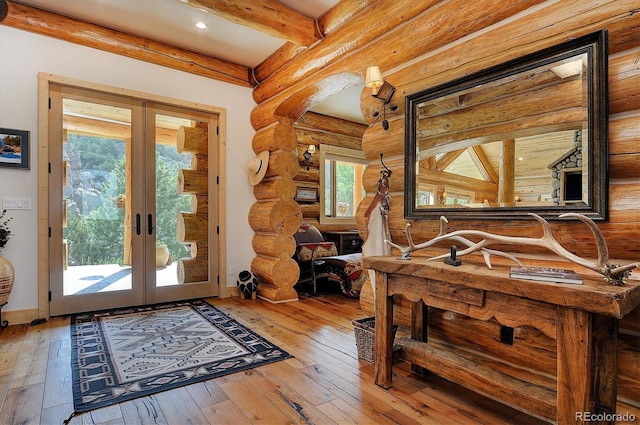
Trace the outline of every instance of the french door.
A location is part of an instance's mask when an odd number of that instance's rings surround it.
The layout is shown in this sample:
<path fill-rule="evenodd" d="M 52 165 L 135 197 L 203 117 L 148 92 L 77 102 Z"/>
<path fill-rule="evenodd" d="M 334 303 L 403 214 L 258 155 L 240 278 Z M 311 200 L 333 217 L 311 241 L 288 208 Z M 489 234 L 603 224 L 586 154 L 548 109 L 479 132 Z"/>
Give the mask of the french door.
<path fill-rule="evenodd" d="M 217 199 L 216 172 L 208 166 L 215 163 L 216 150 L 208 147 L 216 143 L 217 115 L 134 98 L 61 85 L 50 85 L 49 142 L 49 201 L 50 315 L 56 315 L 217 295 L 218 243 L 216 230 L 218 220 L 216 208 L 208 208 L 209 200 Z"/>

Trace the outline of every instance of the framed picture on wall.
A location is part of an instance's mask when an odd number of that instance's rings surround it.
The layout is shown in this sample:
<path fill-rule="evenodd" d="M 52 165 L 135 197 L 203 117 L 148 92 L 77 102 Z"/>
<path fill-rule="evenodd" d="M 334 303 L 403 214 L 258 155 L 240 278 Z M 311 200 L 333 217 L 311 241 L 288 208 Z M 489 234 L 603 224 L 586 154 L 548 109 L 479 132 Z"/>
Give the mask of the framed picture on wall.
<path fill-rule="evenodd" d="M 0 167 L 25 169 L 29 169 L 29 131 L 0 128 Z"/>
<path fill-rule="evenodd" d="M 317 201 L 318 197 L 318 188 L 304 187 L 297 187 L 296 191 L 296 195 L 294 199 L 298 202 L 305 202 L 312 203 Z"/>

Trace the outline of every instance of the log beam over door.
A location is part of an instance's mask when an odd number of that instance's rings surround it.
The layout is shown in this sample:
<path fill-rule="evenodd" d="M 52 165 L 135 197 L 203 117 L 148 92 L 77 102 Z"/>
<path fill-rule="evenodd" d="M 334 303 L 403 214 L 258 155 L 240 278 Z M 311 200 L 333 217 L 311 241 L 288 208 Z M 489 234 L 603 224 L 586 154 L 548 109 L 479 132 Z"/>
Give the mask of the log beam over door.
<path fill-rule="evenodd" d="M 8 15 L 1 21 L 3 25 L 55 38 L 163 66 L 197 75 L 246 87 L 251 87 L 248 68 L 206 55 L 200 54 L 149 39 L 121 32 L 67 17 L 11 1 L 7 1 L 8 7 Z"/>
<path fill-rule="evenodd" d="M 313 19 L 297 12 L 277 0 L 243 0 L 239 1 L 221 0 L 177 0 L 181 3 L 184 3 L 206 11 L 217 16 L 221 17 L 234 23 L 252 28 L 278 38 L 284 39 L 297 45 L 308 46 L 321 38 L 316 30 L 316 25 Z"/>

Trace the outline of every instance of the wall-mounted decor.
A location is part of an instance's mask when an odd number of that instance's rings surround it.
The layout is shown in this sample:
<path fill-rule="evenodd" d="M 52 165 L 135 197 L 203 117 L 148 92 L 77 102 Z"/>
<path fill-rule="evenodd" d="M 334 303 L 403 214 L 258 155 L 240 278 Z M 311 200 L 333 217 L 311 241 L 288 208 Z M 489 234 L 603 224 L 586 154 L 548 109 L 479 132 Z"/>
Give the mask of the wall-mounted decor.
<path fill-rule="evenodd" d="M 318 201 L 318 188 L 304 187 L 297 187 L 296 194 L 294 199 L 298 202 L 305 202 L 312 203 Z"/>
<path fill-rule="evenodd" d="M 29 169 L 29 131 L 0 128 L 0 167 Z"/>
<path fill-rule="evenodd" d="M 435 219 L 444 213 L 449 217 L 476 219 L 480 211 L 484 218 L 502 219 L 527 218 L 531 212 L 552 220 L 568 212 L 583 214 L 593 219 L 606 219 L 607 211 L 608 106 L 607 89 L 607 37 L 605 31 L 599 31 L 419 92 L 406 96 L 405 159 L 405 217 L 412 219 Z"/>

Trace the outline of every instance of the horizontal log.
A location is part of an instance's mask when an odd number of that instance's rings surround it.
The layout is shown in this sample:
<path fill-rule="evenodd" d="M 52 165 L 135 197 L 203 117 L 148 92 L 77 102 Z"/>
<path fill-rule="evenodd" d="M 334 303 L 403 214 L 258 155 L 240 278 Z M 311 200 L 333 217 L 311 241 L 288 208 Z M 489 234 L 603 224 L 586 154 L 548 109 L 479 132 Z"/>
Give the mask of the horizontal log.
<path fill-rule="evenodd" d="M 361 139 L 365 130 L 367 125 L 362 124 L 309 111 L 307 111 L 302 117 L 295 122 L 294 127 L 297 129 L 302 129 L 345 136 L 351 138 Z"/>
<path fill-rule="evenodd" d="M 609 157 L 609 177 L 615 179 L 623 179 L 640 178 L 640 152 L 635 153 L 611 155 Z"/>
<path fill-rule="evenodd" d="M 604 28 L 609 31 L 609 53 L 621 52 L 635 46 L 628 41 L 639 36 L 640 29 L 632 23 L 635 19 L 633 1 L 611 1 L 603 4 L 576 0 L 568 0 L 560 3 L 546 5 L 507 23 L 477 35 L 463 42 L 449 47 L 433 55 L 425 55 L 424 59 L 415 60 L 407 67 L 386 77 L 395 84 L 398 92 L 412 93 L 453 80 L 558 44 L 566 40 L 566 34 L 571 34 L 572 39 Z M 554 16 L 552 29 L 549 25 L 550 16 Z M 453 16 L 459 16 L 458 13 L 451 12 Z M 464 57 L 464 63 L 459 62 Z"/>
<path fill-rule="evenodd" d="M 609 220 L 614 223 L 636 222 L 640 220 L 639 206 L 640 194 L 640 182 L 636 179 L 617 179 L 609 181 Z"/>
<path fill-rule="evenodd" d="M 55 38 L 143 61 L 160 65 L 197 75 L 246 87 L 253 87 L 249 80 L 249 69 L 243 66 L 156 41 L 109 29 L 102 26 L 67 17 L 11 1 L 7 1 L 8 9 L 8 14 L 2 22 L 3 25 Z"/>
<path fill-rule="evenodd" d="M 401 190 L 404 188 L 405 171 L 404 156 L 388 157 L 385 155 L 383 159 L 384 164 L 391 170 L 391 174 L 388 179 L 388 186 L 392 191 Z M 376 160 L 369 163 L 363 175 L 363 185 L 367 193 L 375 193 L 377 189 L 377 184 L 381 177 L 381 171 L 384 169 L 380 162 L 379 155 Z"/>
<path fill-rule="evenodd" d="M 287 122 L 277 122 L 256 132 L 253 138 L 252 145 L 253 151 L 257 154 L 263 151 L 275 151 L 279 150 L 286 151 L 292 151 L 296 145 L 296 132 L 293 126 Z"/>
<path fill-rule="evenodd" d="M 295 56 L 308 49 L 308 46 L 301 46 L 291 42 L 287 42 L 256 67 L 253 70 L 252 77 L 252 81 L 256 84 L 266 79 L 280 69 L 287 63 L 292 60 Z"/>
<path fill-rule="evenodd" d="M 186 194 L 190 193 L 195 194 L 208 194 L 208 182 L 209 176 L 208 172 L 204 172 L 188 169 L 180 169 L 178 172 L 178 194 Z"/>
<path fill-rule="evenodd" d="M 193 242 L 199 242 L 208 241 L 208 216 L 206 215 L 179 212 L 176 221 L 176 235 L 178 242 L 182 243 Z"/>
<path fill-rule="evenodd" d="M 295 152 L 296 153 L 299 167 L 305 167 L 314 168 L 318 169 L 320 164 L 319 153 L 319 145 L 316 145 L 312 140 L 311 143 L 303 144 L 297 144 Z M 316 153 L 312 154 L 311 158 L 307 161 L 304 156 L 305 152 L 307 152 L 309 145 L 314 145 L 316 148 Z"/>
<path fill-rule="evenodd" d="M 245 26 L 270 35 L 274 37 L 287 40 L 300 45 L 310 45 L 321 37 L 316 31 L 315 20 L 296 11 L 285 4 L 274 0 L 244 0 L 240 3 L 223 0 L 180 0 L 180 2 L 190 5 L 200 10 L 223 18 L 237 24 Z"/>
<path fill-rule="evenodd" d="M 294 289 L 290 288 L 279 288 L 269 284 L 263 284 L 258 287 L 257 293 L 259 298 L 275 303 L 297 301 L 298 297 L 297 293 Z"/>
<path fill-rule="evenodd" d="M 404 126 L 405 122 L 405 116 L 397 114 L 387 117 L 389 124 L 389 129 L 385 131 L 380 122 L 375 122 L 365 131 L 362 141 L 362 149 L 367 159 L 377 159 L 379 163 L 380 153 L 383 153 L 383 158 L 394 157 L 400 155 L 404 155 L 404 150 L 405 130 Z"/>
<path fill-rule="evenodd" d="M 192 258 L 196 258 L 203 259 L 208 258 L 209 248 L 208 241 L 204 241 L 200 242 L 194 242 L 190 243 L 190 253 Z"/>
<path fill-rule="evenodd" d="M 302 214 L 304 220 L 308 219 L 312 219 L 319 220 L 320 212 L 320 202 L 315 202 L 313 203 L 301 203 L 300 206 Z"/>
<path fill-rule="evenodd" d="M 292 235 L 299 227 L 302 220 L 302 216 L 299 205 L 291 199 L 287 200 L 267 201 L 256 202 L 252 205 L 249 212 L 249 224 L 253 230 L 257 232 L 274 233 L 282 233 Z"/>
<path fill-rule="evenodd" d="M 494 99 L 481 104 L 474 104 L 472 108 L 458 108 L 449 112 L 419 120 L 417 128 L 417 135 L 421 148 L 427 149 L 442 143 L 431 143 L 430 139 L 446 134 L 452 136 L 443 139 L 447 142 L 463 140 L 457 133 L 463 134 L 465 139 L 477 138 L 476 134 L 483 136 L 494 135 L 501 137 L 495 140 L 513 139 L 509 133 L 532 128 L 547 127 L 554 124 L 566 124 L 568 118 L 575 119 L 575 129 L 580 129 L 587 118 L 587 105 L 583 103 L 582 84 L 581 80 L 573 80 L 534 90 L 530 90 L 507 97 Z M 572 111 L 583 111 L 574 116 L 566 114 L 567 110 Z M 538 121 L 537 116 L 543 117 L 542 126 Z M 552 116 L 558 116 L 554 119 L 548 119 Z M 477 133 L 468 131 L 477 129 Z"/>
<path fill-rule="evenodd" d="M 178 131 L 177 136 L 177 149 L 178 153 L 184 153 L 182 152 L 197 154 L 208 154 L 208 130 L 203 127 L 191 127 L 181 126 Z"/>
<path fill-rule="evenodd" d="M 251 112 L 250 120 L 254 129 L 260 129 L 280 120 L 284 119 L 288 119 L 293 122 L 297 120 L 315 104 L 349 87 L 363 83 L 363 77 L 361 73 L 351 72 L 349 71 L 327 76 L 325 78 L 311 82 L 300 87 L 296 87 L 288 91 L 279 94 L 274 98 L 255 107 Z"/>
<path fill-rule="evenodd" d="M 632 111 L 640 110 L 640 84 L 637 83 L 640 78 L 640 63 L 637 58 L 640 54 L 640 46 L 638 46 L 636 39 L 636 44 L 632 50 L 609 60 L 609 110 L 610 114 L 615 114 Z"/>
<path fill-rule="evenodd" d="M 378 1 L 379 0 L 342 0 L 323 14 L 317 20 L 321 33 L 325 36 L 333 32 L 352 19 L 356 15 Z"/>
<path fill-rule="evenodd" d="M 204 193 L 200 193 L 196 194 L 191 194 L 191 213 L 199 215 L 208 215 L 208 194 Z"/>
<path fill-rule="evenodd" d="M 257 277 L 259 281 L 258 290 L 258 295 L 264 297 L 273 302 L 280 301 L 288 301 L 297 299 L 297 293 L 293 288 L 299 277 L 299 269 L 297 264 L 291 257 L 271 258 L 258 255 L 251 261 L 251 270 Z M 276 288 L 276 290 L 269 290 L 269 287 Z"/>
<path fill-rule="evenodd" d="M 264 181 L 257 185 L 253 186 L 254 197 L 258 200 L 292 199 L 295 196 L 296 186 L 295 182 L 291 178 L 285 177 L 277 177 Z"/>
<path fill-rule="evenodd" d="M 298 162 L 296 156 L 293 152 L 277 151 L 270 154 L 268 166 L 265 178 L 280 177 L 284 177 L 288 175 L 291 179 L 295 174 L 298 167 Z"/>
<path fill-rule="evenodd" d="M 132 139 L 131 128 L 129 124 L 99 120 L 90 118 L 70 115 L 65 115 L 65 134 L 71 134 L 86 135 L 96 137 L 105 137 L 120 140 Z M 171 146 L 176 146 L 177 131 L 166 128 L 156 128 L 155 143 L 160 145 Z"/>
<path fill-rule="evenodd" d="M 609 155 L 637 153 L 640 149 L 638 145 L 638 140 L 640 140 L 640 125 L 637 124 L 640 122 L 640 109 L 632 114 L 610 118 L 609 125 Z"/>
<path fill-rule="evenodd" d="M 295 182 L 300 184 L 309 186 L 310 182 L 311 183 L 318 186 L 320 179 L 320 172 L 318 167 L 309 166 L 308 170 L 306 165 L 302 165 L 298 168 L 298 172 L 295 174 L 294 179 Z"/>
<path fill-rule="evenodd" d="M 194 170 L 204 172 L 208 172 L 208 154 L 199 153 L 195 154 L 192 154 L 191 159 L 191 169 Z"/>
<path fill-rule="evenodd" d="M 437 2 L 437 0 L 418 2 L 410 0 L 397 0 L 392 2 L 378 2 L 366 13 L 360 14 L 347 22 L 342 27 L 341 31 L 330 34 L 319 43 L 311 49 L 300 53 L 278 71 L 277 78 L 271 77 L 261 83 L 254 91 L 254 100 L 259 104 L 285 89 L 303 80 L 328 64 L 342 58 L 383 35 L 391 29 L 406 22 Z"/>
<path fill-rule="evenodd" d="M 295 254 L 296 246 L 295 239 L 290 234 L 276 233 L 255 233 L 252 239 L 252 246 L 256 254 L 267 257 L 279 258 L 283 257 L 291 257 Z"/>
<path fill-rule="evenodd" d="M 325 132 L 308 129 L 297 128 L 296 130 L 298 146 L 306 146 L 302 151 L 303 153 L 308 145 L 315 145 L 317 149 L 322 144 L 344 148 L 358 150 L 358 151 L 362 150 L 361 143 L 362 137 L 350 137 L 339 134 Z"/>
<path fill-rule="evenodd" d="M 180 258 L 177 263 L 177 274 L 179 283 L 186 283 L 205 282 L 209 280 L 208 267 L 208 258 Z"/>

